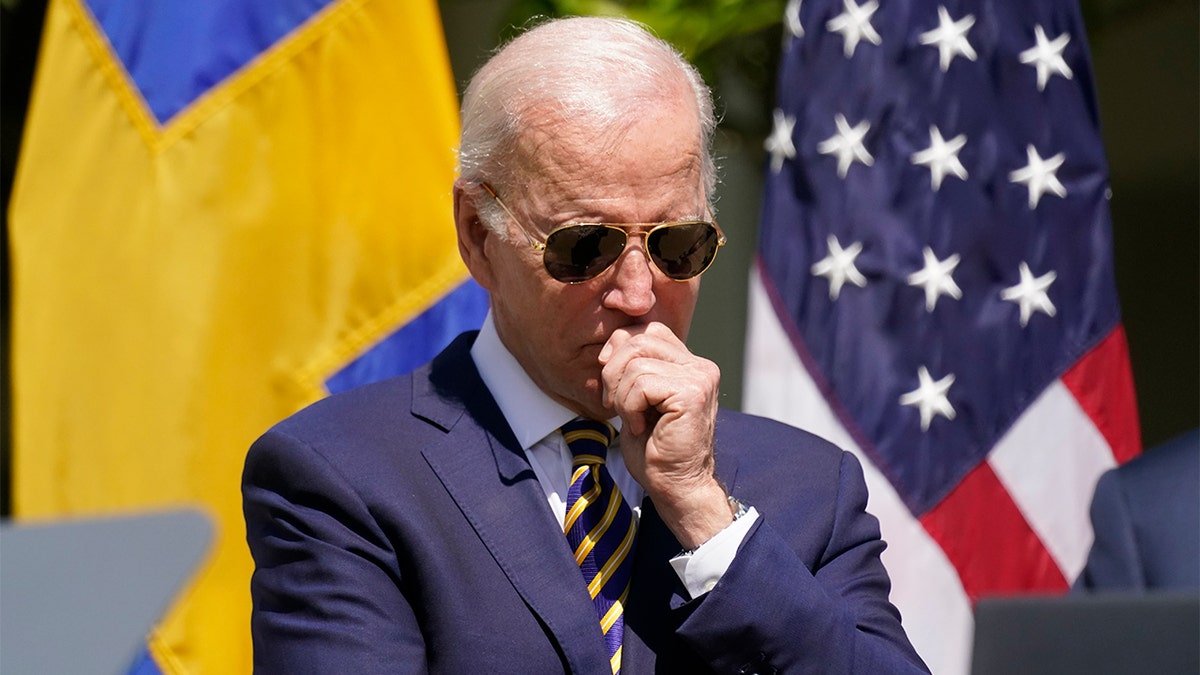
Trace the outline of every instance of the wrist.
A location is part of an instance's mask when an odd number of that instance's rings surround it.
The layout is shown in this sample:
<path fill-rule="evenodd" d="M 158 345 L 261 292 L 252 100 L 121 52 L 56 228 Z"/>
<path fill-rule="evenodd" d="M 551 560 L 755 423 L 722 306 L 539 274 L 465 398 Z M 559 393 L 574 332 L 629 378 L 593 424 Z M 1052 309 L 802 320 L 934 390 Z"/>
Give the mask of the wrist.
<path fill-rule="evenodd" d="M 731 524 L 727 526 L 712 537 L 694 548 L 683 549 L 680 554 L 689 556 L 694 554 L 700 547 L 716 538 L 722 532 L 728 530 L 731 526 L 749 513 L 749 506 L 740 500 L 730 494 L 727 498 L 729 504 L 733 519 Z"/>
<path fill-rule="evenodd" d="M 701 488 L 687 491 L 684 498 L 673 500 L 651 497 L 660 516 L 685 550 L 694 550 L 731 524 L 742 509 L 741 503 L 731 498 L 715 478 L 709 484 Z"/>

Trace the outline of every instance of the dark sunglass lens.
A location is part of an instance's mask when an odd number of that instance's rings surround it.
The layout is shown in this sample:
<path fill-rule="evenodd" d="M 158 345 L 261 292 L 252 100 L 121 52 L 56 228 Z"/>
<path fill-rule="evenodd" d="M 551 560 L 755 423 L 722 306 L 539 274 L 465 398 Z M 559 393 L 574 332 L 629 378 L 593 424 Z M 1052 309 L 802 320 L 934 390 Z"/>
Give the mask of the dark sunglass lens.
<path fill-rule="evenodd" d="M 696 222 L 675 224 L 655 229 L 648 235 L 647 246 L 651 256 L 662 271 L 670 278 L 676 280 L 685 280 L 699 275 L 710 265 L 716 254 L 719 236 L 715 228 L 710 223 Z"/>
<path fill-rule="evenodd" d="M 552 278 L 568 283 L 576 283 L 593 278 L 613 264 L 621 254 L 626 242 L 626 236 L 622 231 L 604 226 L 584 224 L 562 228 L 551 233 L 547 240 L 544 255 L 545 268 Z"/>

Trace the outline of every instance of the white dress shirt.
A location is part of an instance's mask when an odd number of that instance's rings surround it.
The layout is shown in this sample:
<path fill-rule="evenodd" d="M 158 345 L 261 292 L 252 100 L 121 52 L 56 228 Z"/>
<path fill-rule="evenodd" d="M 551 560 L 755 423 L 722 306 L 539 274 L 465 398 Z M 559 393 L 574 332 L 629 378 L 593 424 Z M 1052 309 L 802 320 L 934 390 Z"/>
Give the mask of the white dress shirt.
<path fill-rule="evenodd" d="M 500 340 L 490 311 L 470 352 L 477 369 L 525 453 L 544 492 L 549 506 L 561 526 L 565 517 L 566 501 L 572 470 L 572 455 L 558 428 L 577 417 L 575 413 L 555 401 L 539 389 Z M 731 563 L 741 542 L 758 516 L 752 506 L 747 513 L 691 553 L 682 553 L 670 561 L 693 599 L 711 590 Z M 639 518 L 644 491 L 625 467 L 619 444 L 616 440 L 608 450 L 606 466 L 634 513 L 634 518 Z M 618 416 L 608 421 L 619 431 L 622 423 Z"/>

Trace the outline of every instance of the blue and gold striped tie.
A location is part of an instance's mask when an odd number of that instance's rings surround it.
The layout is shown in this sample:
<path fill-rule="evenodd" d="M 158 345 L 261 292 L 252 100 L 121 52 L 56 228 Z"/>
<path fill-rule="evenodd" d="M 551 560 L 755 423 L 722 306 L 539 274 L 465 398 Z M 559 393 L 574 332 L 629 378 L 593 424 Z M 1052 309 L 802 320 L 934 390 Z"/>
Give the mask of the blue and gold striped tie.
<path fill-rule="evenodd" d="M 623 612 L 629 591 L 633 558 L 632 553 L 636 527 L 632 512 L 604 465 L 608 447 L 616 432 L 609 423 L 577 418 L 560 429 L 573 456 L 572 481 L 568 491 L 564 529 L 599 617 L 614 675 L 620 671 L 623 624 Z"/>

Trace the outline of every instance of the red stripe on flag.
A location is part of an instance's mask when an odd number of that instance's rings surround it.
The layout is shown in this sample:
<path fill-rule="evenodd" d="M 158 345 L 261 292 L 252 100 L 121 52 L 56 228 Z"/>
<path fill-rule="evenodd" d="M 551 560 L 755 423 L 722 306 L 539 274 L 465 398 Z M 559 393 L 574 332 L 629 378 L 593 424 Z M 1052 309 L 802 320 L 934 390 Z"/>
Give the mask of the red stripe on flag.
<path fill-rule="evenodd" d="M 1117 462 L 1122 463 L 1140 454 L 1142 450 L 1138 412 L 1125 332 L 1119 323 L 1111 333 L 1063 375 L 1062 381 L 1107 441 Z"/>
<path fill-rule="evenodd" d="M 919 520 L 943 550 L 958 573 L 965 592 L 973 603 L 983 596 L 1035 591 L 1064 591 L 1069 587 L 1066 579 L 1036 533 L 1032 530 L 1017 506 L 988 464 L 984 462 L 970 472 L 950 494 Z"/>

